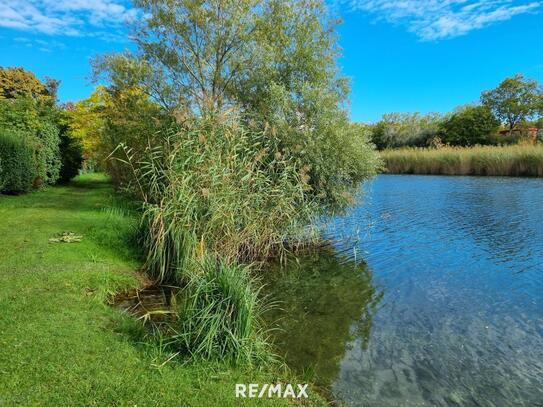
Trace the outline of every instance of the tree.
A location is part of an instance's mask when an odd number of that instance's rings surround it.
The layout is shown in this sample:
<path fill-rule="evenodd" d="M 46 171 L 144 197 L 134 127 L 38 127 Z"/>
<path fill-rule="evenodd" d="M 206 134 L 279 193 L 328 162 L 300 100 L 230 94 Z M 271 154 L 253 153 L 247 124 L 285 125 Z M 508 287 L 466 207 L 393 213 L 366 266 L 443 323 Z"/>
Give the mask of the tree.
<path fill-rule="evenodd" d="M 335 61 L 338 51 L 333 31 L 336 22 L 328 20 L 321 0 L 282 1 L 278 0 L 206 0 L 181 0 L 166 2 L 159 0 L 136 0 L 135 5 L 141 7 L 148 17 L 144 22 L 136 23 L 132 30 L 139 50 L 136 56 L 129 53 L 105 55 L 94 61 L 96 71 L 106 72 L 109 83 L 143 87 L 158 104 L 170 109 L 185 106 L 200 112 L 230 107 L 241 102 L 246 106 L 258 104 L 261 110 L 263 92 L 269 94 L 273 84 L 284 85 L 288 93 L 301 92 L 302 82 L 307 84 L 324 83 L 331 90 L 334 85 L 344 98 L 347 90 L 345 78 L 339 78 Z"/>
<path fill-rule="evenodd" d="M 426 115 L 422 115 L 419 113 L 388 113 L 383 115 L 382 119 L 373 126 L 372 133 L 372 140 L 378 149 L 395 148 L 406 146 L 422 147 L 427 145 L 429 141 L 437 135 L 439 125 L 443 119 L 442 115 L 435 113 L 430 113 Z"/>
<path fill-rule="evenodd" d="M 492 90 L 486 91 L 481 94 L 481 103 L 493 112 L 501 122 L 506 124 L 510 135 L 518 124 L 526 120 L 534 117 L 541 109 L 540 105 L 543 95 L 536 81 L 524 78 L 524 76 L 519 74 L 513 77 L 509 77 L 502 81 L 498 87 Z"/>
<path fill-rule="evenodd" d="M 33 156 L 35 176 L 32 182 L 34 186 L 53 184 L 61 177 L 66 180 L 77 173 L 81 162 L 77 154 L 77 145 L 70 138 L 66 131 L 65 114 L 56 104 L 56 93 L 60 82 L 47 77 L 43 83 L 33 73 L 22 68 L 0 68 L 0 132 L 7 132 L 19 138 L 21 142 L 33 150 Z M 64 172 L 70 167 L 69 173 Z"/>
<path fill-rule="evenodd" d="M 98 86 L 88 98 L 71 105 L 66 111 L 66 118 L 67 126 L 71 135 L 80 142 L 83 148 L 83 153 L 87 159 L 97 159 L 99 154 L 102 134 L 101 133 L 105 127 L 105 113 L 107 93 L 107 89 L 102 86 Z"/>
<path fill-rule="evenodd" d="M 44 84 L 31 72 L 19 67 L 11 68 L 6 68 L 0 67 L 0 99 L 13 99 L 21 97 L 29 97 L 37 101 L 49 103 L 56 101 L 56 92 L 60 82 L 47 77 Z"/>
<path fill-rule="evenodd" d="M 94 65 L 97 70 L 107 73 L 109 82 L 118 86 L 142 87 L 158 103 L 164 108 L 173 109 L 181 106 L 202 112 L 211 109 L 220 108 L 224 103 L 226 89 L 233 77 L 249 64 L 247 52 L 252 45 L 248 36 L 256 29 L 256 13 L 254 8 L 258 1 L 244 0 L 238 2 L 230 1 L 211 1 L 181 0 L 170 2 L 158 0 L 135 0 L 134 5 L 141 8 L 149 17 L 144 22 L 134 24 L 134 37 L 140 53 L 136 56 L 129 53 L 107 55 L 97 59 Z"/>
<path fill-rule="evenodd" d="M 95 71 L 107 80 L 111 92 L 121 92 L 125 89 L 139 89 L 181 125 L 189 118 L 216 117 L 219 121 L 223 115 L 233 111 L 240 115 L 242 124 L 257 129 L 267 129 L 274 140 L 275 150 L 266 152 L 272 157 L 277 153 L 294 161 L 300 167 L 309 168 L 310 192 L 323 206 L 340 207 L 347 202 L 346 189 L 355 189 L 372 170 L 377 161 L 365 135 L 358 127 L 351 126 L 347 110 L 349 83 L 340 73 L 336 63 L 339 53 L 335 33 L 336 21 L 328 17 L 323 0 L 285 0 L 179 0 L 165 2 L 161 0 L 136 0 L 135 4 L 149 17 L 133 28 L 138 52 L 102 56 L 94 62 Z M 150 132 L 143 134 L 146 146 Z"/>
<path fill-rule="evenodd" d="M 439 133 L 443 141 L 452 145 L 463 146 L 471 146 L 479 144 L 484 145 L 490 142 L 489 137 L 497 131 L 500 124 L 488 107 L 484 106 L 466 106 L 451 115 L 441 124 Z"/>
<path fill-rule="evenodd" d="M 58 180 L 60 166 L 59 135 L 59 131 L 55 121 L 56 115 L 52 106 L 45 105 L 27 96 L 22 96 L 12 99 L 0 99 L 0 132 L 5 131 L 12 131 L 27 142 L 34 149 L 35 163 L 37 174 L 35 185 L 40 186 L 44 184 L 53 184 Z"/>

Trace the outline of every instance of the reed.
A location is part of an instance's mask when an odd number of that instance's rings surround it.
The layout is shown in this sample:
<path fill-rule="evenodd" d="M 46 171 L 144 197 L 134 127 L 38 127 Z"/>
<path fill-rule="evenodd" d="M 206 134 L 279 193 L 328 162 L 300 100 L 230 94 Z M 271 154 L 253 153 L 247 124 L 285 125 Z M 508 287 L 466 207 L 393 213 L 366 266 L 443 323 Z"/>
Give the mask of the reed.
<path fill-rule="evenodd" d="M 386 150 L 381 153 L 384 162 L 385 172 L 396 174 L 458 175 L 507 176 L 520 176 L 543 177 L 543 145 L 526 145 L 502 146 L 451 147 L 445 147 L 437 149 L 415 148 L 408 148 L 393 150 Z"/>
<path fill-rule="evenodd" d="M 168 345 L 175 351 L 190 355 L 193 360 L 203 359 L 208 360 L 217 359 L 237 364 L 260 365 L 273 360 L 260 318 L 266 307 L 253 280 L 250 276 L 248 266 L 230 264 L 208 255 L 197 268 L 188 273 L 188 284 L 181 292 L 177 308 L 177 318 L 170 328 L 175 333 L 168 338 Z"/>
<path fill-rule="evenodd" d="M 234 119 L 221 122 L 200 119 L 189 127 L 166 136 L 161 144 L 148 147 L 138 159 L 128 147 L 122 147 L 126 159 L 122 160 L 134 174 L 128 188 L 142 202 L 141 223 L 141 245 L 146 257 L 145 268 L 150 277 L 158 283 L 176 284 L 181 287 L 177 298 L 176 321 L 167 329 L 171 334 L 165 339 L 173 350 L 194 360 L 225 359 L 236 364 L 251 364 L 273 359 L 259 322 L 262 311 L 257 285 L 249 275 L 251 266 L 272 255 L 288 251 L 298 241 L 305 241 L 312 236 L 311 229 L 305 226 L 317 212 L 315 204 L 307 195 L 304 168 L 281 154 L 274 138 L 264 132 L 251 131 Z"/>
<path fill-rule="evenodd" d="M 130 149 L 125 149 L 126 162 L 134 172 L 131 188 L 143 203 L 142 219 L 142 244 L 146 254 L 146 271 L 159 283 L 182 283 L 186 272 L 194 267 L 210 252 L 230 263 L 251 263 L 288 249 L 285 243 L 308 238 L 311 234 L 305 226 L 316 212 L 315 205 L 304 191 L 303 168 L 279 154 L 273 140 L 262 132 L 251 132 L 234 123 L 208 125 L 204 122 L 183 132 L 175 133 L 165 139 L 163 144 L 148 148 L 143 158 L 134 163 Z"/>

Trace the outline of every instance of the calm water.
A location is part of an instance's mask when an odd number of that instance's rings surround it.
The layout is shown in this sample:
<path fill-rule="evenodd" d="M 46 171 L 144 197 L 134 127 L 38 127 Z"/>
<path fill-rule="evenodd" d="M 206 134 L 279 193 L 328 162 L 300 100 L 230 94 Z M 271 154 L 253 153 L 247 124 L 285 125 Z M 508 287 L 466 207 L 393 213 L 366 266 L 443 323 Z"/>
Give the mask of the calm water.
<path fill-rule="evenodd" d="M 286 272 L 269 273 L 268 290 L 281 306 L 267 316 L 272 320 L 279 318 L 275 335 L 277 345 L 291 366 L 329 388 L 334 397 L 354 406 L 543 406 L 543 180 L 512 178 L 402 176 L 384 175 L 367 185 L 363 203 L 325 228 L 325 233 L 336 242 L 333 250 L 290 263 Z"/>

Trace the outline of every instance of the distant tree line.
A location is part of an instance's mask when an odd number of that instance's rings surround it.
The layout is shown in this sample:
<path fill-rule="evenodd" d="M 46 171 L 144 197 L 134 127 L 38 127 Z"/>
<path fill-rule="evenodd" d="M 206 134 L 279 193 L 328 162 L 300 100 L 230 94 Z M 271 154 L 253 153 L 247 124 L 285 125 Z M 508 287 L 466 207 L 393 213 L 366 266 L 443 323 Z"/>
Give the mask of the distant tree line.
<path fill-rule="evenodd" d="M 527 128 L 538 128 L 538 139 L 541 139 L 543 130 L 543 89 L 536 81 L 524 78 L 522 74 L 504 79 L 497 88 L 482 92 L 479 104 L 463 106 L 448 114 L 431 113 L 424 115 L 417 113 L 387 113 L 375 124 L 367 126 L 374 144 L 379 150 L 403 147 L 437 147 L 441 145 L 464 146 L 517 143 L 528 136 Z M 508 132 L 504 135 L 499 133 L 501 129 Z"/>

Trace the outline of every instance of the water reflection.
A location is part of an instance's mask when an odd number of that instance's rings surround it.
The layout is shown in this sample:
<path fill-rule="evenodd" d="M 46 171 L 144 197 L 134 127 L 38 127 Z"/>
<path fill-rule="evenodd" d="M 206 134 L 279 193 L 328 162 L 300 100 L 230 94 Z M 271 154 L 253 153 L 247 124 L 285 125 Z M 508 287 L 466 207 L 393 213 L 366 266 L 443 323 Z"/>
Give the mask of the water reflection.
<path fill-rule="evenodd" d="M 281 325 L 285 329 L 277 333 L 278 344 L 287 354 L 287 361 L 300 370 L 314 367 L 322 383 L 329 384 L 333 395 L 351 406 L 543 406 L 543 180 L 483 177 L 379 176 L 369 188 L 362 204 L 328 224 L 323 232 L 335 243 L 335 250 L 353 254 L 350 262 L 334 253 L 302 260 L 281 274 L 270 273 L 269 292 L 284 304 L 275 316 L 285 316 Z M 362 258 L 368 264 L 367 269 L 355 263 Z"/>
<path fill-rule="evenodd" d="M 284 355 L 288 364 L 300 372 L 312 372 L 315 381 L 324 386 L 330 386 L 339 374 L 340 363 L 353 340 L 357 338 L 357 346 L 367 350 L 372 324 L 372 315 L 383 293 L 374 287 L 371 274 L 365 266 L 339 255 L 332 249 L 327 250 L 288 262 L 286 267 L 277 265 L 266 273 L 264 292 L 269 294 L 276 304 L 265 316 L 275 330 L 274 337 L 276 346 Z"/>

